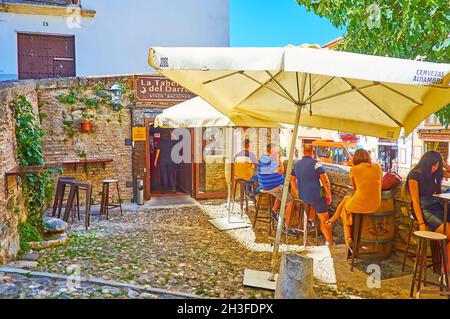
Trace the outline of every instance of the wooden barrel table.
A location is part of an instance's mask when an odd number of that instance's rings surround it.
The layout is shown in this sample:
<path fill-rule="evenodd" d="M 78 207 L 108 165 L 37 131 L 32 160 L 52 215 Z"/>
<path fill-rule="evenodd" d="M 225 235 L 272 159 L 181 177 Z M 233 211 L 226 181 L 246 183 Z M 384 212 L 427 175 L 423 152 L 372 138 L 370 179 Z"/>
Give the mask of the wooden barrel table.
<path fill-rule="evenodd" d="M 390 257 L 392 251 L 394 235 L 395 235 L 395 221 L 396 223 L 394 204 L 393 195 L 392 191 L 382 191 L 381 198 L 382 196 L 381 204 L 379 208 L 376 212 L 362 215 L 361 227 L 360 244 L 358 259 L 379 261 L 384 260 Z"/>

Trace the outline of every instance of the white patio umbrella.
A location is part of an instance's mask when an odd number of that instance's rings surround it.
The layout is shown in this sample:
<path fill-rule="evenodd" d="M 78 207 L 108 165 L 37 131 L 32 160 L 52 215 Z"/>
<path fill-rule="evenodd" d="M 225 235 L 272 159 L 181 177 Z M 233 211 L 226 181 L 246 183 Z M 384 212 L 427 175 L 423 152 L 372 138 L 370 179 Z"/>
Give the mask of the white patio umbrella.
<path fill-rule="evenodd" d="M 155 126 L 166 127 L 188 128 L 205 127 L 253 127 L 276 128 L 281 128 L 284 126 L 279 123 L 268 120 L 265 120 L 244 114 L 234 112 L 230 112 L 228 116 L 224 115 L 210 104 L 200 97 L 195 97 L 166 109 L 160 114 L 157 115 L 155 119 Z"/>
<path fill-rule="evenodd" d="M 408 136 L 421 121 L 450 102 L 449 77 L 450 64 L 442 64 L 366 55 L 304 47 L 264 48 L 200 48 L 151 48 L 149 54 L 149 64 L 162 74 L 200 96 L 223 113 L 238 112 L 261 118 L 295 125 L 293 135 L 297 135 L 299 125 L 335 130 L 390 139 L 397 139 L 402 128 Z M 283 196 L 274 247 L 271 279 L 274 279 L 277 257 L 294 150 L 294 143 L 291 142 Z"/>

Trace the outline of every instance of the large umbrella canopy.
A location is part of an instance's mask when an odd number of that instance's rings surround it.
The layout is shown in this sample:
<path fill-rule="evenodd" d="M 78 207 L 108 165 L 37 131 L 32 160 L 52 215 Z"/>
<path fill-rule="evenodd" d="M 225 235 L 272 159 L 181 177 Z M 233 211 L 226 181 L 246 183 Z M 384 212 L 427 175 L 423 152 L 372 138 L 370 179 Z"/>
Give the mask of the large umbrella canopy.
<path fill-rule="evenodd" d="M 382 57 L 303 47 L 265 48 L 200 48 L 151 48 L 149 56 L 149 64 L 162 74 L 175 81 L 204 99 L 226 115 L 237 112 L 273 121 L 294 124 L 296 106 L 302 106 L 300 125 L 322 128 L 392 139 L 397 139 L 403 126 L 407 135 L 425 118 L 450 102 L 449 77 L 450 64 L 442 64 Z"/>
<path fill-rule="evenodd" d="M 295 124 L 293 136 L 297 136 L 298 126 L 302 125 L 391 139 L 398 138 L 403 127 L 407 136 L 424 119 L 450 102 L 449 79 L 450 64 L 442 64 L 373 56 L 304 47 L 287 47 L 283 48 L 151 48 L 149 55 L 149 64 L 162 74 L 203 98 L 227 116 L 232 112 L 238 112 L 273 121 Z M 275 279 L 276 263 L 286 202 L 295 143 L 295 138 L 291 143 L 276 234 L 273 248 L 271 282 Z"/>
<path fill-rule="evenodd" d="M 200 97 L 193 98 L 166 109 L 160 114 L 155 117 L 155 126 L 166 127 L 179 127 L 183 128 L 202 127 L 229 127 L 242 126 L 253 127 L 276 128 L 283 127 L 278 123 L 256 118 L 248 115 L 231 112 L 227 117 Z"/>

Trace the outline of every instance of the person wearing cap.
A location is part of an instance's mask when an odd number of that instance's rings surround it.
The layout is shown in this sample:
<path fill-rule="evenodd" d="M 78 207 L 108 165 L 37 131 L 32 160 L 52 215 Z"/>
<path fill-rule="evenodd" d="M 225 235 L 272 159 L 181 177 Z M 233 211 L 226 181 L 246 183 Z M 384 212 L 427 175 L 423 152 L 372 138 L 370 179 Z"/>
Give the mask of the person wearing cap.
<path fill-rule="evenodd" d="M 284 177 L 283 173 L 284 171 L 284 166 L 282 162 L 278 147 L 274 144 L 267 144 L 266 153 L 259 158 L 257 169 L 257 177 L 259 185 L 256 191 L 263 191 L 272 195 L 276 198 L 272 213 L 272 217 L 276 220 L 278 219 L 278 210 L 281 204 L 281 200 L 283 191 Z M 285 220 L 286 224 L 283 230 L 285 231 L 289 228 L 287 224 L 289 222 L 293 207 L 294 202 L 292 196 L 288 193 L 286 208 L 286 216 Z M 295 235 L 291 229 L 290 231 L 290 235 Z"/>
<path fill-rule="evenodd" d="M 320 229 L 326 240 L 327 245 L 333 245 L 332 230 L 326 224 L 329 219 L 329 215 L 327 207 L 332 201 L 330 183 L 325 171 L 320 162 L 313 158 L 314 152 L 314 148 L 310 143 L 303 146 L 303 157 L 295 163 L 295 165 L 291 173 L 291 186 L 294 193 L 302 200 L 310 205 L 317 215 L 320 222 Z"/>

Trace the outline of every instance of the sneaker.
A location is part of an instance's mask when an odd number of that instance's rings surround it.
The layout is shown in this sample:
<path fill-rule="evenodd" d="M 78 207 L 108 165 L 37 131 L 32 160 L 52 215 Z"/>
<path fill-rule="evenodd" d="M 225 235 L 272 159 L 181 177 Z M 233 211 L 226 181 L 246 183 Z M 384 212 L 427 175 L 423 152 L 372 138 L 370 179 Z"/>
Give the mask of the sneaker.
<path fill-rule="evenodd" d="M 288 236 L 290 236 L 297 237 L 298 235 L 298 230 L 290 228 L 288 231 Z M 283 226 L 282 230 L 283 234 L 286 234 L 286 229 L 284 225 Z"/>
<path fill-rule="evenodd" d="M 275 220 L 276 221 L 278 221 L 278 215 L 273 209 L 271 212 L 271 218 Z"/>

